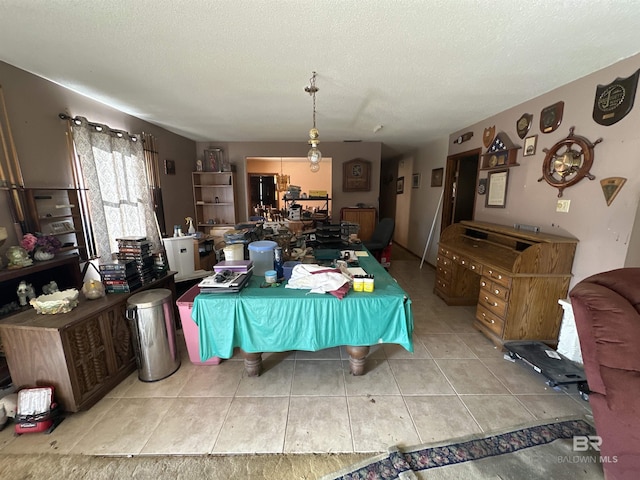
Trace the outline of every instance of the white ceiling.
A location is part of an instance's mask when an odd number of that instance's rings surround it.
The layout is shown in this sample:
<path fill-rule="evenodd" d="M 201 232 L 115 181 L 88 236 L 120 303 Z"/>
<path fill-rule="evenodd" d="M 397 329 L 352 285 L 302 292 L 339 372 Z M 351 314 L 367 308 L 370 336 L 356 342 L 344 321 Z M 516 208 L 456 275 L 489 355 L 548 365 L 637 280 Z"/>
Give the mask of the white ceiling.
<path fill-rule="evenodd" d="M 403 152 L 448 134 L 640 52 L 640 2 L 632 0 L 304 0 L 114 0 L 98 2 L 63 0 L 0 0 L 0 59 L 196 141 L 306 141 L 312 121 L 312 98 L 304 92 L 313 71 L 317 71 L 317 123 L 321 141 L 361 140 L 382 142 L 393 152 Z"/>

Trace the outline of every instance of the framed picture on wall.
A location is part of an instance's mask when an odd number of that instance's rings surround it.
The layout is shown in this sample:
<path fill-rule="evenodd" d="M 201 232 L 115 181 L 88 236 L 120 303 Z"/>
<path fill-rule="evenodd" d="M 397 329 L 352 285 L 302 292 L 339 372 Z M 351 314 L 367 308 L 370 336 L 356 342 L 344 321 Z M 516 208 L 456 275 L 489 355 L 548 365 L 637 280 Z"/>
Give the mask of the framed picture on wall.
<path fill-rule="evenodd" d="M 534 155 L 536 151 L 536 146 L 538 134 L 535 135 L 527 137 L 524 141 L 523 156 L 529 156 Z"/>
<path fill-rule="evenodd" d="M 412 188 L 419 188 L 420 186 L 420 174 L 418 173 L 416 173 L 412 175 Z"/>
<path fill-rule="evenodd" d="M 173 160 L 165 159 L 165 174 L 170 175 L 174 175 L 176 174 L 176 170 L 175 161 Z"/>
<path fill-rule="evenodd" d="M 431 187 L 439 187 L 443 185 L 443 177 L 444 169 L 442 168 L 438 168 L 436 169 L 432 169 L 431 182 Z"/>
<path fill-rule="evenodd" d="M 505 208 L 506 204 L 506 199 L 508 179 L 508 170 L 489 172 L 488 177 L 487 186 L 486 201 L 485 206 L 495 208 Z"/>
<path fill-rule="evenodd" d="M 402 194 L 404 190 L 404 177 L 400 177 L 397 179 L 396 192 L 398 194 Z"/>
<path fill-rule="evenodd" d="M 343 163 L 343 192 L 370 191 L 371 163 L 372 162 L 359 158 Z"/>

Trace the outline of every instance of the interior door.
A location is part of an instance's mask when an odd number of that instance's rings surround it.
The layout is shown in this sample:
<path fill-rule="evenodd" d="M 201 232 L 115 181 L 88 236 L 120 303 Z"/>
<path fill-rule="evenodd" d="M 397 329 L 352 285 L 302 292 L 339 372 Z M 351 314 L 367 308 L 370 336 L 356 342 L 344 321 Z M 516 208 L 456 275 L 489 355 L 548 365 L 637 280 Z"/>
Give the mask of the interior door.
<path fill-rule="evenodd" d="M 473 220 L 476 195 L 476 187 L 478 180 L 478 167 L 481 153 L 481 149 L 471 151 L 449 156 L 447 160 L 444 183 L 443 206 L 441 226 L 441 230 L 453 223 L 459 222 L 463 220 Z"/>

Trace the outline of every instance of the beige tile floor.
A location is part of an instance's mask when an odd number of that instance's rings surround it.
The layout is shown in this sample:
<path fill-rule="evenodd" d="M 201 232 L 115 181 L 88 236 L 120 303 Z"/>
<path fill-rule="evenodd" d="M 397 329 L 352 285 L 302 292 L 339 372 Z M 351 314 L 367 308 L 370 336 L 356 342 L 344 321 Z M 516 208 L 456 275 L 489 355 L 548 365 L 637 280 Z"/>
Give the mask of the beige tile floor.
<path fill-rule="evenodd" d="M 265 354 L 265 372 L 258 378 L 246 377 L 241 358 L 234 358 L 215 366 L 195 366 L 189 362 L 183 337 L 179 336 L 183 362 L 178 371 L 167 379 L 152 383 L 140 382 L 135 372 L 88 411 L 69 415 L 51 435 L 29 434 L 16 437 L 12 428 L 5 428 L 0 434 L 0 453 L 77 453 L 95 455 L 354 452 L 379 452 L 394 444 L 406 446 L 507 427 L 536 419 L 550 419 L 576 414 L 590 414 L 589 405 L 574 392 L 557 391 L 545 385 L 544 378 L 521 364 L 504 360 L 502 352 L 472 327 L 474 309 L 469 307 L 449 307 L 432 294 L 435 271 L 427 265 L 419 269 L 420 260 L 396 246 L 390 272 L 408 293 L 413 303 L 415 329 L 413 354 L 393 345 L 374 346 L 367 362 L 367 375 L 355 378 L 348 373 L 348 356 L 342 347 L 320 351 Z"/>

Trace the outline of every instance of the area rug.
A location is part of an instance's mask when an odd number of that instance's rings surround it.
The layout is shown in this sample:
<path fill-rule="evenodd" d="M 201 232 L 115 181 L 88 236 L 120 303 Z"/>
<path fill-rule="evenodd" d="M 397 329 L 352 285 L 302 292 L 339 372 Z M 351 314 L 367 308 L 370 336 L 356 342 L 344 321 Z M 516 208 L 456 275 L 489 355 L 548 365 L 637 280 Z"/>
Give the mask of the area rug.
<path fill-rule="evenodd" d="M 321 480 L 402 480 L 479 478 L 504 479 L 571 479 L 576 478 L 604 479 L 598 456 L 592 453 L 573 451 L 573 436 L 593 435 L 595 431 L 591 424 L 582 419 L 572 418 L 549 423 L 523 426 L 500 433 L 469 436 L 452 441 L 406 448 L 391 447 L 388 452 L 358 463 L 329 475 L 323 476 Z"/>

